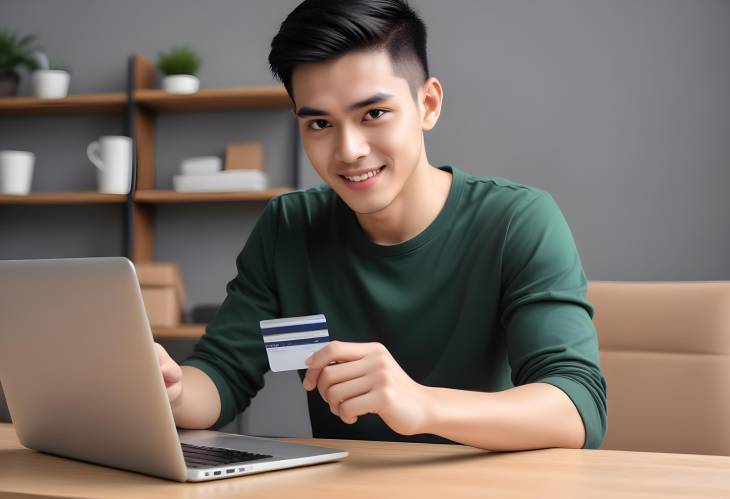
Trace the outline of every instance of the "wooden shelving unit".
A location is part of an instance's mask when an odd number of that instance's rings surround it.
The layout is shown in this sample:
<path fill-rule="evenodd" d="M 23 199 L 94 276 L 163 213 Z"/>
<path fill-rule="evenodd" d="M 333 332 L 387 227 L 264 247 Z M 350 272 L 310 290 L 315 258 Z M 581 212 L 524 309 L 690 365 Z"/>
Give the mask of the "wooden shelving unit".
<path fill-rule="evenodd" d="M 119 114 L 124 113 L 128 99 L 127 93 L 100 93 L 96 94 L 71 95 L 60 99 L 46 99 L 30 97 L 22 97 L 0 98 L 0 116 L 29 116 L 103 114 L 110 113 Z"/>
<path fill-rule="evenodd" d="M 290 106 L 290 99 L 282 86 L 266 87 L 227 88 L 205 89 L 190 95 L 179 95 L 171 94 L 159 89 L 141 89 L 135 92 L 134 102 L 139 106 L 153 111 L 176 112 L 221 111 L 236 110 L 248 108 L 285 108 Z"/>
<path fill-rule="evenodd" d="M 129 59 L 127 92 L 71 95 L 61 99 L 45 99 L 26 97 L 0 98 L 0 116 L 32 116 L 77 115 L 110 113 L 122 116 L 125 122 L 125 134 L 132 136 L 134 145 L 134 175 L 132 192 L 128 195 L 102 194 L 95 192 L 35 192 L 24 196 L 0 195 L 0 204 L 71 205 L 114 203 L 125 206 L 125 239 L 127 246 L 125 253 L 134 263 L 154 261 L 155 212 L 157 205 L 173 203 L 262 202 L 282 193 L 294 190 L 291 186 L 274 187 L 263 191 L 245 192 L 182 192 L 155 189 L 155 137 L 156 117 L 158 113 L 199 112 L 214 112 L 248 109 L 287 108 L 292 104 L 283 86 L 206 89 L 190 95 L 169 94 L 153 87 L 155 80 L 155 69 L 151 62 L 137 53 Z M 198 338 L 205 332 L 205 324 L 185 324 L 175 328 L 153 328 L 153 334 L 159 338 Z"/>
<path fill-rule="evenodd" d="M 206 325 L 204 324 L 183 324 L 177 327 L 152 327 L 153 336 L 158 339 L 196 339 L 200 337 L 204 334 Z"/>
<path fill-rule="evenodd" d="M 155 80 L 155 68 L 150 61 L 139 55 L 134 55 L 131 64 L 132 73 L 130 95 L 133 103 L 131 121 L 136 147 L 136 183 L 132 209 L 132 260 L 136 262 L 154 261 L 154 217 L 157 204 L 189 202 L 264 202 L 276 195 L 292 190 L 289 186 L 276 187 L 263 191 L 241 192 L 205 192 L 183 193 L 170 190 L 159 190 L 155 188 L 155 122 L 158 113 L 221 111 L 268 108 L 285 108 L 291 104 L 284 86 L 207 89 L 188 95 L 171 94 L 152 87 Z"/>
<path fill-rule="evenodd" d="M 165 203 L 198 202 L 229 202 L 252 201 L 266 201 L 277 195 L 291 191 L 291 188 L 274 188 L 261 191 L 240 192 L 242 191 L 220 192 L 179 192 L 172 190 L 136 190 L 134 197 L 136 203 L 153 203 L 158 204 Z"/>
<path fill-rule="evenodd" d="M 0 204 L 24 204 L 45 205 L 50 204 L 57 205 L 80 204 L 104 204 L 113 203 L 122 204 L 127 201 L 127 196 L 122 194 L 104 194 L 93 191 L 84 191 L 82 192 L 37 192 L 26 195 L 16 195 L 0 194 Z"/>

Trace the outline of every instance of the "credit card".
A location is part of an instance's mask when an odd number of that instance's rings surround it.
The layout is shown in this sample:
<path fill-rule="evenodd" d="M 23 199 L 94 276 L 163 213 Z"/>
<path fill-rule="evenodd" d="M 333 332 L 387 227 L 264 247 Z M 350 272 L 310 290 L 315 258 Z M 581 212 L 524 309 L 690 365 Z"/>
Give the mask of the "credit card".
<path fill-rule="evenodd" d="M 328 344 L 330 339 L 324 314 L 265 320 L 260 321 L 260 326 L 271 370 L 277 372 L 307 368 L 305 361 L 311 354 L 319 350 Z"/>

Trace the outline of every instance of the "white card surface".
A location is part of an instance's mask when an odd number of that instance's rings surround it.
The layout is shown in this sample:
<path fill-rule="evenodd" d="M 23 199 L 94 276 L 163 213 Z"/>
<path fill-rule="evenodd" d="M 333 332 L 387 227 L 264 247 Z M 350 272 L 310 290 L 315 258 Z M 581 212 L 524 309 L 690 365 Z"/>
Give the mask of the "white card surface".
<path fill-rule="evenodd" d="M 319 350 L 328 344 L 330 339 L 324 314 L 315 315 L 265 320 L 260 321 L 260 326 L 271 370 L 275 372 L 302 369 L 308 369 L 305 361 L 311 354 Z"/>

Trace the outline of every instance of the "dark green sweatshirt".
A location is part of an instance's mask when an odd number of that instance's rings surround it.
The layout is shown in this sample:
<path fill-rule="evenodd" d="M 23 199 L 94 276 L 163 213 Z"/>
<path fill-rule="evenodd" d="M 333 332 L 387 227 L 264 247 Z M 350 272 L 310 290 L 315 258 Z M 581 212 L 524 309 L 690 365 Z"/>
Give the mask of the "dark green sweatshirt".
<path fill-rule="evenodd" d="M 419 235 L 398 245 L 384 246 L 373 243 L 362 230 L 354 214 L 329 186 L 284 194 L 270 201 L 236 260 L 237 274 L 227 285 L 227 296 L 191 356 L 182 363 L 200 368 L 210 376 L 219 390 L 222 406 L 217 429 L 243 410 L 263 385 L 263 377 L 269 367 L 259 327 L 260 319 L 325 314 L 331 339 L 354 342 L 382 342 L 407 374 L 420 384 L 466 390 L 492 392 L 534 382 L 549 383 L 563 390 L 575 404 L 586 428 L 586 448 L 598 448 L 606 431 L 606 384 L 600 368 L 596 333 L 592 322 L 593 308 L 585 297 L 587 281 L 570 229 L 553 198 L 542 190 L 500 178 L 472 176 L 448 165 L 441 167 L 453 175 L 448 198 L 438 217 Z M 308 405 L 314 437 L 442 442 L 447 440 L 431 435 L 402 436 L 389 429 L 376 415 L 366 415 L 350 426 L 332 414 L 316 389 L 308 393 Z"/>

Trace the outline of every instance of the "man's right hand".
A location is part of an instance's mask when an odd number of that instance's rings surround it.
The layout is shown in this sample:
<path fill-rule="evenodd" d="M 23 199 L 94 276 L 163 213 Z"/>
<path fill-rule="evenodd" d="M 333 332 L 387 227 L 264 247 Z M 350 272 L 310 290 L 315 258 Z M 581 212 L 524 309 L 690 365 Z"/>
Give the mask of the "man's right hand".
<path fill-rule="evenodd" d="M 158 343 L 154 343 L 155 348 L 165 384 L 170 404 L 174 407 L 175 403 L 180 397 L 182 393 L 182 369 L 169 355 L 163 347 Z"/>
<path fill-rule="evenodd" d="M 217 387 L 208 375 L 200 369 L 189 365 L 179 366 L 159 343 L 154 343 L 155 349 L 176 424 L 179 428 L 194 429 L 206 429 L 212 427 L 220 415 L 221 403 Z M 183 380 L 185 385 L 183 396 Z"/>

